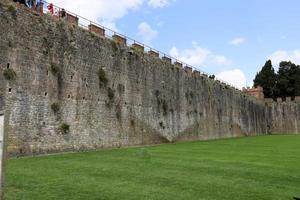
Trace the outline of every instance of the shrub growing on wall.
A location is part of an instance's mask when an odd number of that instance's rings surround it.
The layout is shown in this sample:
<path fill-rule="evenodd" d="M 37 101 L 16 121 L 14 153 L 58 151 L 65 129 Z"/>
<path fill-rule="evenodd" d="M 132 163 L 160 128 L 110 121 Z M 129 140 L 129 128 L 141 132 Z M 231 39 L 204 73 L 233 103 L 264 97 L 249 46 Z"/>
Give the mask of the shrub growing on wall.
<path fill-rule="evenodd" d="M 58 113 L 60 109 L 60 105 L 57 103 L 53 103 L 51 106 L 51 108 L 54 113 Z"/>
<path fill-rule="evenodd" d="M 117 42 L 116 42 L 113 40 L 111 40 L 111 44 L 114 52 L 116 52 L 118 50 L 118 46 Z"/>
<path fill-rule="evenodd" d="M 68 134 L 70 129 L 70 125 L 65 123 L 63 123 L 62 125 L 61 123 L 60 130 L 62 133 L 63 134 Z"/>
<path fill-rule="evenodd" d="M 5 69 L 3 73 L 4 76 L 6 80 L 14 80 L 16 76 L 16 74 L 14 70 L 12 69 Z"/>
<path fill-rule="evenodd" d="M 108 82 L 108 79 L 106 78 L 106 74 L 103 68 L 100 68 L 98 72 L 98 75 L 100 87 L 106 87 Z"/>

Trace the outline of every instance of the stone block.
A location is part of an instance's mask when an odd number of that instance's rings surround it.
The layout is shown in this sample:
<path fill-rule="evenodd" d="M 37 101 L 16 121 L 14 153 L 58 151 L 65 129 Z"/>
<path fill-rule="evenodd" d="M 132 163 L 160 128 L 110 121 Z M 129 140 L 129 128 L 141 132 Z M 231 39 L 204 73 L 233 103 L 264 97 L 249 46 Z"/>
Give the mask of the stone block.
<path fill-rule="evenodd" d="M 283 102 L 282 98 L 277 98 L 277 103 L 282 103 Z"/>
<path fill-rule="evenodd" d="M 188 74 L 192 74 L 193 72 L 192 68 L 187 66 L 186 65 L 184 69 Z"/>
<path fill-rule="evenodd" d="M 294 100 L 294 101 L 298 103 L 299 102 L 300 104 L 300 96 L 296 96 Z"/>
<path fill-rule="evenodd" d="M 286 97 L 286 102 L 291 102 L 292 100 L 292 98 L 290 97 Z"/>
<path fill-rule="evenodd" d="M 66 13 L 66 19 L 67 23 L 72 24 L 78 25 L 79 19 L 78 17 L 69 13 Z"/>
<path fill-rule="evenodd" d="M 174 63 L 174 66 L 179 67 L 177 68 L 182 68 L 183 66 L 183 64 L 177 61 Z"/>
<path fill-rule="evenodd" d="M 193 73 L 195 77 L 200 77 L 201 76 L 201 72 L 200 72 L 196 70 L 194 70 Z"/>
<path fill-rule="evenodd" d="M 265 103 L 269 103 L 267 104 L 272 103 L 275 101 L 271 98 L 266 98 L 264 99 Z"/>
<path fill-rule="evenodd" d="M 172 64 L 172 59 L 166 56 L 163 56 L 162 59 L 165 63 Z"/>
<path fill-rule="evenodd" d="M 100 36 L 103 36 L 104 38 L 105 34 L 105 29 L 97 26 L 93 24 L 91 24 L 88 26 L 89 30 L 90 31 Z"/>
<path fill-rule="evenodd" d="M 60 20 L 59 16 L 55 15 L 53 15 L 52 18 L 54 22 L 58 22 Z"/>
<path fill-rule="evenodd" d="M 135 43 L 131 45 L 133 46 L 132 47 L 137 50 L 143 52 L 144 52 L 144 46 L 143 46 L 139 44 Z"/>
<path fill-rule="evenodd" d="M 126 45 L 127 43 L 126 37 L 125 39 L 124 37 L 114 34 L 112 37 L 115 42 L 121 45 Z"/>
<path fill-rule="evenodd" d="M 153 50 L 151 50 L 148 52 L 150 56 L 159 58 L 159 53 Z"/>

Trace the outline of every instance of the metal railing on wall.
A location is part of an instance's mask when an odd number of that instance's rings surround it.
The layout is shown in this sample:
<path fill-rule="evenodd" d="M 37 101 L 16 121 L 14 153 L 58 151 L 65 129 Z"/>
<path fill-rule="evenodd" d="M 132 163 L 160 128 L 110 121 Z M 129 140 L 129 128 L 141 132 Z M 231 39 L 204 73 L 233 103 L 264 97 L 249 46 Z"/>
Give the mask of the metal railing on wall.
<path fill-rule="evenodd" d="M 46 13 L 50 13 L 54 16 L 58 18 L 62 18 L 61 13 L 65 11 L 65 14 L 70 15 L 78 19 L 78 26 L 85 29 L 90 31 L 89 26 L 92 25 L 100 28 L 104 30 L 104 34 L 103 36 L 110 39 L 115 35 L 123 38 L 126 39 L 126 45 L 131 46 L 134 44 L 140 45 L 146 53 L 147 52 L 153 52 L 157 53 L 158 57 L 161 58 L 165 57 L 166 58 L 170 59 L 171 63 L 177 63 L 181 65 L 183 66 L 181 67 L 188 67 L 192 69 L 192 71 L 196 71 L 200 73 L 200 74 L 211 78 L 224 84 L 237 90 L 241 90 L 232 84 L 228 82 L 218 78 L 203 71 L 198 68 L 181 61 L 177 58 L 170 56 L 170 55 L 151 47 L 141 42 L 136 41 L 136 40 L 115 31 L 102 25 L 92 21 L 75 13 L 69 11 L 61 7 L 55 5 L 46 1 L 43 1 L 44 5 L 44 7 L 43 11 L 46 15 Z M 52 13 L 48 10 L 49 6 L 52 7 Z"/>

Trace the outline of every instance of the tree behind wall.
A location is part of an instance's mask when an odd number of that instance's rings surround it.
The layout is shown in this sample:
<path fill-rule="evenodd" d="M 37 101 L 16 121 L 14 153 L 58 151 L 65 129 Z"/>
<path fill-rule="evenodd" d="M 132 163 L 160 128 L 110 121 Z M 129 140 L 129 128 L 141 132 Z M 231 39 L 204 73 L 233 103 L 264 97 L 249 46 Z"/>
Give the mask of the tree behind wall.
<path fill-rule="evenodd" d="M 263 87 L 264 91 L 264 96 L 267 98 L 276 98 L 277 89 L 276 88 L 276 79 L 277 79 L 275 71 L 272 65 L 272 64 L 271 60 L 268 60 L 262 68 L 262 70 L 258 73 L 257 74 L 254 80 L 254 85 L 255 87 L 259 86 Z"/>
<path fill-rule="evenodd" d="M 274 69 L 270 60 L 268 60 L 265 64 L 260 72 L 256 76 L 254 82 L 254 87 L 261 86 L 264 88 L 264 94 L 266 98 L 271 98 L 275 99 L 279 97 L 291 97 L 300 96 L 300 66 L 293 63 L 289 61 L 284 61 L 280 63 L 278 72 L 276 74 Z"/>
<path fill-rule="evenodd" d="M 277 87 L 279 92 L 278 95 L 280 97 L 291 97 L 300 96 L 300 67 L 289 61 L 289 62 L 284 61 L 280 63 L 278 74 L 278 80 Z"/>

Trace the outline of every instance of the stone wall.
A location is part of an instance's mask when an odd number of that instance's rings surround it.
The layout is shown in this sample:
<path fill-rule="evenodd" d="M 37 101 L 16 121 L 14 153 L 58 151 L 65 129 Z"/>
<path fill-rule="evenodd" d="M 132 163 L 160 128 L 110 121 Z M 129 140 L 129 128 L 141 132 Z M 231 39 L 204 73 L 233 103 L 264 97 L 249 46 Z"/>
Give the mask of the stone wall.
<path fill-rule="evenodd" d="M 0 7 L 0 104 L 5 97 L 5 114 L 9 136 L 8 151 L 11 155 L 25 155 L 67 151 L 86 150 L 109 147 L 117 147 L 152 144 L 185 140 L 199 140 L 267 134 L 271 126 L 270 109 L 262 102 L 247 96 L 241 92 L 199 74 L 154 57 L 150 55 L 96 35 L 73 25 L 68 25 L 64 21 L 54 22 L 50 16 L 41 17 L 22 9 L 15 10 L 2 1 Z M 16 77 L 12 80 L 7 80 L 3 75 L 8 68 L 16 72 Z"/>
<path fill-rule="evenodd" d="M 286 102 L 287 101 L 278 103 L 274 102 L 271 104 L 269 104 L 269 108 L 270 110 L 269 112 L 271 116 L 270 117 L 272 120 L 271 132 L 275 134 L 275 133 L 298 134 L 300 133 L 300 103 L 294 101 Z"/>

